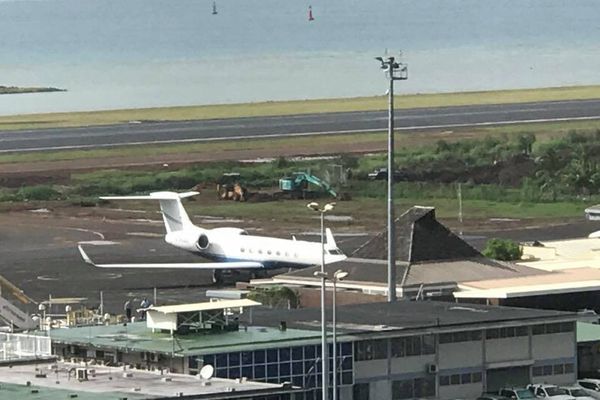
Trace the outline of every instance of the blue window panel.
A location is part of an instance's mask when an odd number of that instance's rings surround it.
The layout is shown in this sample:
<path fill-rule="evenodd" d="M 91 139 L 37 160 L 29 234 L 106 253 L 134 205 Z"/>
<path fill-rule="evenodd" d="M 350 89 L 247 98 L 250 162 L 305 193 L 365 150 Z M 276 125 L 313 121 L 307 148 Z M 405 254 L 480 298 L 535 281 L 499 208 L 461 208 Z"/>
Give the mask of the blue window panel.
<path fill-rule="evenodd" d="M 265 350 L 256 350 L 258 351 L 254 351 L 254 364 L 264 364 L 266 360 L 265 355 Z"/>
<path fill-rule="evenodd" d="M 197 369 L 198 367 L 198 360 L 196 356 L 190 356 L 188 359 L 188 367 L 191 369 Z"/>
<path fill-rule="evenodd" d="M 242 365 L 252 365 L 253 363 L 253 356 L 252 352 L 248 351 L 246 351 L 241 353 L 241 361 Z"/>
<path fill-rule="evenodd" d="M 305 359 L 315 359 L 316 357 L 316 350 L 315 346 L 306 346 L 304 349 Z"/>
<path fill-rule="evenodd" d="M 303 348 L 301 347 L 294 347 L 291 349 L 292 359 L 293 361 L 302 360 L 303 358 Z"/>
<path fill-rule="evenodd" d="M 288 362 L 283 362 L 279 364 L 279 369 L 281 377 L 282 376 L 290 375 L 291 368 L 291 364 Z"/>
<path fill-rule="evenodd" d="M 279 382 L 278 378 L 268 378 L 267 381 L 269 383 L 276 384 L 280 383 Z"/>
<path fill-rule="evenodd" d="M 227 354 L 220 354 L 216 355 L 216 363 L 215 367 L 218 368 L 223 368 L 228 366 Z"/>
<path fill-rule="evenodd" d="M 245 377 L 249 379 L 253 379 L 254 378 L 253 371 L 253 367 L 251 366 L 243 366 L 241 371 L 242 375 L 242 377 Z"/>
<path fill-rule="evenodd" d="M 278 353 L 277 349 L 270 349 L 268 350 L 267 351 L 267 363 L 277 363 L 278 361 Z"/>
<path fill-rule="evenodd" d="M 341 350 L 340 354 L 344 356 L 351 355 L 352 355 L 352 343 L 350 342 L 345 342 L 340 344 Z"/>
<path fill-rule="evenodd" d="M 269 378 L 274 377 L 279 377 L 278 364 L 272 363 L 274 364 L 267 364 L 267 375 Z"/>
<path fill-rule="evenodd" d="M 279 361 L 281 362 L 290 361 L 290 349 L 288 348 L 280 348 L 279 351 Z"/>
<path fill-rule="evenodd" d="M 257 379 L 261 379 L 266 377 L 266 369 L 264 365 L 255 365 L 254 368 L 254 378 Z"/>
<path fill-rule="evenodd" d="M 232 352 L 234 353 L 229 353 L 229 364 L 227 364 L 231 367 L 238 366 L 240 365 L 240 353 L 238 352 Z"/>
<path fill-rule="evenodd" d="M 291 377 L 289 376 L 280 376 L 279 379 L 279 383 L 287 382 L 291 382 Z"/>
<path fill-rule="evenodd" d="M 292 384 L 295 386 L 301 387 L 304 385 L 303 378 L 302 376 L 293 376 L 292 379 Z"/>
<path fill-rule="evenodd" d="M 227 378 L 228 376 L 228 369 L 226 368 L 217 368 L 216 371 L 216 376 L 219 378 Z"/>
<path fill-rule="evenodd" d="M 241 376 L 239 367 L 230 367 L 229 370 L 229 378 L 232 379 L 240 378 Z"/>
<path fill-rule="evenodd" d="M 205 365 L 210 365 L 215 366 L 215 356 L 213 355 L 204 355 L 206 356 L 202 356 L 204 366 Z"/>
<path fill-rule="evenodd" d="M 313 391 L 309 391 L 305 393 L 305 400 L 316 400 L 316 397 L 314 392 Z"/>
<path fill-rule="evenodd" d="M 293 375 L 302 375 L 304 371 L 303 367 L 303 363 L 300 361 L 298 362 L 293 362 L 292 365 L 292 371 Z"/>

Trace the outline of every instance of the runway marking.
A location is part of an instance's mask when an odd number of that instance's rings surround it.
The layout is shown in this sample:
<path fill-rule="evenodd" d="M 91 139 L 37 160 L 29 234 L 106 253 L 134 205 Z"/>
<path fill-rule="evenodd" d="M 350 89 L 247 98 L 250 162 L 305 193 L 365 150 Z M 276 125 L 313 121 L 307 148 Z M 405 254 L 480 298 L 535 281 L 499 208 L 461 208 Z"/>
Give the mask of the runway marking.
<path fill-rule="evenodd" d="M 84 244 L 98 246 L 115 245 L 120 244 L 119 242 L 103 240 L 93 240 L 91 241 L 79 241 L 78 244 Z"/>
<path fill-rule="evenodd" d="M 55 150 L 70 150 L 96 148 L 109 148 L 123 146 L 169 144 L 207 142 L 213 142 L 229 140 L 258 139 L 281 138 L 313 136 L 340 134 L 383 132 L 387 129 L 376 128 L 372 129 L 365 129 L 309 132 L 278 134 L 267 134 L 243 135 L 220 137 L 159 140 L 96 144 L 41 147 L 35 147 L 23 149 L 6 149 L 0 150 L 0 154 L 5 153 L 13 153 Z M 440 129 L 443 128 L 474 127 L 504 125 L 529 124 L 537 123 L 558 122 L 599 120 L 600 116 L 586 116 L 584 117 L 571 117 L 549 118 L 506 121 L 498 121 L 471 123 L 443 124 L 435 125 L 420 125 L 395 128 L 395 131 Z"/>
<path fill-rule="evenodd" d="M 102 240 L 106 239 L 105 238 L 105 236 L 100 232 L 82 228 L 80 228 L 64 227 L 64 229 L 71 230 L 73 230 L 86 233 L 90 233 L 97 236 Z M 82 243 L 84 242 L 79 242 Z"/>

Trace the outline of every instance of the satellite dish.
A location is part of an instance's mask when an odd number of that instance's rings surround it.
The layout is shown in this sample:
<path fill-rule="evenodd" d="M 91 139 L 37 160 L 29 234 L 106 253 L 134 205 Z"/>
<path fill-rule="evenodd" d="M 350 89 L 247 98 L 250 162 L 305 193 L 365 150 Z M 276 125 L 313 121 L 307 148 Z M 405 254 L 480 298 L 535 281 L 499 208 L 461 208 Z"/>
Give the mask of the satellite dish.
<path fill-rule="evenodd" d="M 206 380 L 208 380 L 213 377 L 214 373 L 214 367 L 211 365 L 206 365 L 202 367 L 199 373 L 202 378 Z"/>

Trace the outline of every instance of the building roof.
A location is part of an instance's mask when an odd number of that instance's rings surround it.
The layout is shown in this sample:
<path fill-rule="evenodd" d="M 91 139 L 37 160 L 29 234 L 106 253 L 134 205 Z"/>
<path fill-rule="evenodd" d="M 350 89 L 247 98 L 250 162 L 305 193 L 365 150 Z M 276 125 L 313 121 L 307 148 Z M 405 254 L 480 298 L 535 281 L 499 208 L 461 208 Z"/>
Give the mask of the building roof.
<path fill-rule="evenodd" d="M 422 284 L 429 285 L 455 285 L 460 282 L 467 281 L 490 279 L 497 279 L 547 274 L 546 272 L 520 265 L 509 263 L 499 262 L 480 257 L 463 260 L 435 261 L 417 264 L 409 266 L 397 264 L 396 269 L 397 284 L 399 288 L 403 279 L 405 279 L 404 287 L 414 287 Z M 348 272 L 348 276 L 337 285 L 341 288 L 387 288 L 387 260 L 371 260 L 350 258 L 342 262 L 326 265 L 325 270 L 330 276 L 339 269 Z M 312 267 L 306 269 L 296 270 L 283 274 L 274 277 L 272 281 L 276 283 L 295 284 L 320 284 L 320 280 L 314 277 L 314 272 L 320 270 L 320 267 Z"/>
<path fill-rule="evenodd" d="M 336 317 L 338 330 L 343 333 L 373 332 L 395 330 L 420 330 L 430 328 L 454 328 L 479 327 L 483 324 L 512 324 L 531 323 L 535 321 L 560 320 L 573 320 L 577 317 L 575 313 L 547 310 L 479 305 L 469 305 L 446 302 L 430 301 L 399 301 L 391 303 L 387 302 L 345 305 L 337 307 Z M 271 325 L 285 321 L 288 326 L 299 329 L 320 329 L 320 308 L 315 308 L 289 310 L 271 310 L 257 309 L 253 316 L 253 320 L 262 325 Z"/>
<path fill-rule="evenodd" d="M 314 344 L 319 344 L 321 339 L 320 308 L 281 310 L 257 308 L 248 319 L 252 319 L 252 325 L 234 332 L 204 333 L 171 336 L 165 333 L 154 333 L 142 323 L 136 323 L 51 330 L 49 334 L 55 343 L 71 344 L 132 351 L 162 353 L 179 356 L 208 354 Z M 400 301 L 392 303 L 353 304 L 337 308 L 337 324 L 341 342 L 358 334 L 391 331 L 421 331 L 425 329 L 477 329 L 484 325 L 501 324 L 543 323 L 549 321 L 568 321 L 576 319 L 576 314 L 556 311 L 479 305 L 462 305 L 454 303 L 427 301 L 414 302 Z M 287 330 L 278 329 L 282 321 L 286 322 Z"/>
<path fill-rule="evenodd" d="M 131 351 L 142 351 L 169 354 L 180 356 L 215 353 L 263 348 L 275 348 L 280 347 L 282 342 L 291 343 L 318 343 L 320 339 L 320 332 L 310 330 L 288 329 L 284 331 L 273 327 L 266 327 L 248 326 L 246 330 L 241 326 L 239 331 L 203 333 L 194 333 L 172 336 L 168 333 L 154 332 L 146 326 L 144 322 L 102 326 L 91 326 L 76 328 L 50 330 L 49 334 L 54 343 L 59 343 L 85 345 L 101 348 L 114 348 Z"/>
<path fill-rule="evenodd" d="M 261 303 L 248 299 L 241 299 L 237 300 L 226 300 L 207 302 L 185 304 L 165 306 L 153 306 L 147 309 L 150 311 L 156 311 L 164 314 L 207 311 L 214 310 L 221 310 L 231 308 L 249 307 L 262 305 Z"/>
<path fill-rule="evenodd" d="M 417 263 L 426 261 L 463 259 L 483 256 L 478 251 L 437 221 L 435 217 L 435 209 L 431 207 L 414 206 L 395 220 L 396 244 L 396 259 L 408 263 Z M 387 229 L 386 229 L 359 247 L 351 256 L 356 258 L 379 259 L 387 259 Z"/>
<path fill-rule="evenodd" d="M 600 269 L 592 268 L 573 268 L 540 275 L 510 278 L 504 279 L 494 279 L 466 282 L 459 284 L 460 291 L 454 293 L 455 298 L 505 298 L 535 296 L 543 295 L 587 291 L 593 291 L 600 290 Z"/>
<path fill-rule="evenodd" d="M 466 281 L 490 279 L 499 279 L 546 274 L 547 272 L 525 266 L 488 259 L 436 220 L 434 208 L 414 206 L 396 220 L 397 243 L 396 252 L 397 257 L 396 266 L 397 285 L 404 288 L 411 287 L 418 287 L 423 284 L 433 286 L 446 286 Z M 330 275 L 340 268 L 349 273 L 346 279 L 339 283 L 339 287 L 378 290 L 385 290 L 387 286 L 387 230 L 369 240 L 357 249 L 347 260 L 337 263 L 326 265 L 325 269 Z M 273 281 L 277 283 L 298 284 L 315 284 L 321 281 L 312 274 L 321 267 L 313 267 L 294 271 L 274 277 Z"/>
<path fill-rule="evenodd" d="M 0 399 L 40 399 L 49 400 L 70 398 L 73 394 L 78 399 L 91 400 L 127 398 L 132 399 L 143 399 L 156 398 L 167 399 L 191 396 L 196 399 L 206 398 L 215 399 L 236 399 L 249 394 L 260 395 L 268 395 L 291 391 L 291 387 L 285 387 L 281 384 L 275 384 L 216 378 L 211 378 L 208 386 L 205 379 L 200 379 L 196 376 L 169 373 L 164 375 L 159 373 L 141 370 L 128 370 L 130 376 L 124 376 L 122 367 L 110 367 L 95 365 L 86 367 L 94 370 L 94 374 L 88 373 L 88 380 L 79 380 L 69 376 L 69 371 L 73 368 L 87 368 L 83 365 L 68 363 L 59 363 L 55 364 L 36 364 L 14 365 L 10 367 L 0 367 Z M 45 373 L 48 378 L 36 377 L 38 373 Z M 29 387 L 23 384 L 28 381 L 32 384 Z M 51 369 L 51 365 L 56 365 L 57 369 Z"/>

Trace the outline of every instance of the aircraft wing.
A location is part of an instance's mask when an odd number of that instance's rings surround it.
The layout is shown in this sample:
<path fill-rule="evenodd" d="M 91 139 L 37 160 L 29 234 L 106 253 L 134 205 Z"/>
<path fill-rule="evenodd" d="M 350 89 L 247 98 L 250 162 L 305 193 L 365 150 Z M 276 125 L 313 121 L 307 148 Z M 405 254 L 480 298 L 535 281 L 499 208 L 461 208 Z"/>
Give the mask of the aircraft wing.
<path fill-rule="evenodd" d="M 145 263 L 123 264 L 95 264 L 79 244 L 78 249 L 84 261 L 96 267 L 105 268 L 136 268 L 149 269 L 153 268 L 192 269 L 206 269 L 210 270 L 221 269 L 225 270 L 244 269 L 249 269 L 264 268 L 264 264 L 257 262 L 244 261 L 236 262 L 206 263 Z"/>

